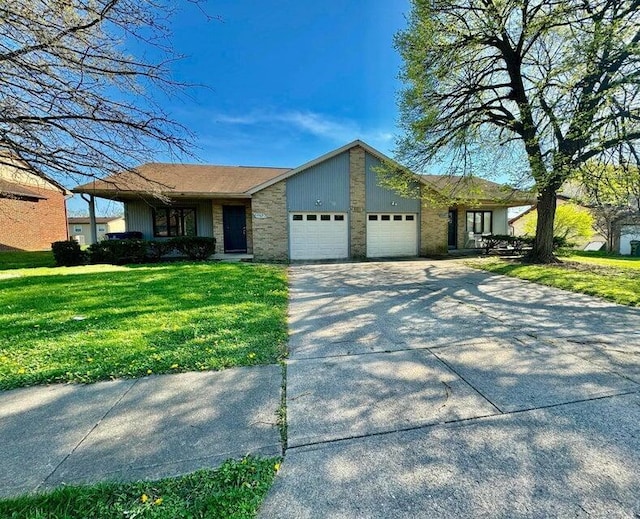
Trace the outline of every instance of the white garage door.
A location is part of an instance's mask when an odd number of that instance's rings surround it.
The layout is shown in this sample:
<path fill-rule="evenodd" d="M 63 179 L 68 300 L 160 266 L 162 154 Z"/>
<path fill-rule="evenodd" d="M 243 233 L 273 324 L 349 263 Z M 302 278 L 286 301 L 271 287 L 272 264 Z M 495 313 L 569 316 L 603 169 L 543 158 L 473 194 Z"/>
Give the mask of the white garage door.
<path fill-rule="evenodd" d="M 339 259 L 348 257 L 348 219 L 346 213 L 331 213 L 327 212 L 317 213 L 309 213 L 295 212 L 290 214 L 290 259 L 295 260 Z"/>
<path fill-rule="evenodd" d="M 631 254 L 631 241 L 636 240 L 640 240 L 640 225 L 624 225 L 621 227 L 620 246 L 620 254 L 625 255 Z"/>
<path fill-rule="evenodd" d="M 418 251 L 417 214 L 367 214 L 367 257 L 385 257 L 416 256 Z"/>

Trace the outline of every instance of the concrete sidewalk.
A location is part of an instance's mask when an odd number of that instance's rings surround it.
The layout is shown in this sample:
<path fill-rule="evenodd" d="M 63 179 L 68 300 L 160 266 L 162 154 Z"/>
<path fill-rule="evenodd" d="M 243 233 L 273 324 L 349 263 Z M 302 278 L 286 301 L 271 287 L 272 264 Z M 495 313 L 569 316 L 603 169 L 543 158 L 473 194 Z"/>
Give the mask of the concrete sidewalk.
<path fill-rule="evenodd" d="M 287 364 L 288 447 L 282 469 L 260 512 L 261 518 L 308 518 L 613 517 L 640 518 L 640 309 L 619 306 L 602 300 L 466 268 L 459 262 L 414 261 L 336 265 L 300 265 L 291 270 L 290 355 Z"/>
<path fill-rule="evenodd" d="M 280 366 L 258 366 L 221 371 L 152 376 L 135 380 L 122 380 L 85 385 L 55 385 L 0 392 L 0 498 L 54 487 L 64 483 L 82 483 L 109 480 L 153 479 L 182 474 L 203 468 L 214 468 L 227 458 L 237 458 L 250 453 L 277 455 L 281 454 L 280 435 L 276 421 L 282 381 Z"/>

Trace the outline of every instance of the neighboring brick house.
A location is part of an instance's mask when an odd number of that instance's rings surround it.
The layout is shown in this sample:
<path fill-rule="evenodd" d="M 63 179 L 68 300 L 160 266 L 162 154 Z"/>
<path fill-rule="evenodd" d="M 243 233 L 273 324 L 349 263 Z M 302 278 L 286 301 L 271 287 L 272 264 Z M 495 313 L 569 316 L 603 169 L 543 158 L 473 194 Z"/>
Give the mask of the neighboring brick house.
<path fill-rule="evenodd" d="M 508 234 L 507 208 L 531 203 L 529 195 L 491 182 L 476 180 L 472 186 L 465 180 L 441 176 L 417 175 L 413 176 L 418 196 L 408 198 L 379 185 L 376 168 L 388 158 L 362 141 L 357 140 L 294 169 L 170 164 L 146 164 L 137 168 L 142 176 L 124 173 L 77 187 L 72 191 L 124 202 L 127 231 L 140 231 L 148 239 L 160 239 L 177 235 L 196 235 L 217 237 L 219 253 L 247 252 L 260 261 L 274 261 L 390 257 L 407 257 L 446 253 L 450 249 L 476 247 L 482 234 Z M 436 196 L 421 197 L 428 192 Z M 440 199 L 437 204 L 429 200 Z"/>
<path fill-rule="evenodd" d="M 4 164 L 0 165 L 0 228 L 0 250 L 24 250 L 33 251 L 50 249 L 53 241 L 67 240 L 66 198 L 70 193 L 61 185 L 49 178 L 6 163 L 12 162 L 17 165 L 16 161 L 2 157 Z"/>
<path fill-rule="evenodd" d="M 90 224 L 90 219 L 87 215 L 86 217 L 68 217 L 68 232 L 70 237 L 75 240 L 81 245 L 85 245 L 89 244 L 91 239 Z M 107 233 L 113 233 L 124 232 L 126 229 L 125 219 L 119 215 L 114 217 L 96 217 L 96 234 L 98 242 L 105 239 Z"/>

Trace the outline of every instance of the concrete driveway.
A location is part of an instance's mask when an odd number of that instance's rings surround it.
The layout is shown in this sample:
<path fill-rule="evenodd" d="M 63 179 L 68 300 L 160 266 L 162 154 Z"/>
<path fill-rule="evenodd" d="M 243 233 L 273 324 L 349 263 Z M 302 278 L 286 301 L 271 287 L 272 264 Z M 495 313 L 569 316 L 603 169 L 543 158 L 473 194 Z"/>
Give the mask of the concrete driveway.
<path fill-rule="evenodd" d="M 640 311 L 587 297 L 469 269 L 455 261 L 400 262 L 296 266 L 291 268 L 290 353 L 287 369 L 288 448 L 284 465 L 261 511 L 262 518 L 567 517 L 640 517 Z"/>

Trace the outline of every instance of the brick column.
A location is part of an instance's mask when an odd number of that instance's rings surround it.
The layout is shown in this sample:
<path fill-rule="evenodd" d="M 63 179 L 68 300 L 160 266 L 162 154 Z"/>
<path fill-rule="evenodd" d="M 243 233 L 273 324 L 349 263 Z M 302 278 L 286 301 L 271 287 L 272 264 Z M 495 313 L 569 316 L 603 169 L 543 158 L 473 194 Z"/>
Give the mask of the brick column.
<path fill-rule="evenodd" d="M 365 150 L 359 146 L 351 149 L 349 153 L 350 183 L 350 242 L 351 240 L 350 255 L 353 258 L 362 258 L 366 257 L 366 204 L 365 181 Z"/>
<path fill-rule="evenodd" d="M 286 181 L 283 180 L 254 194 L 252 198 L 252 216 L 253 252 L 255 261 L 285 261 L 289 260 L 288 249 L 287 210 L 286 197 Z"/>

